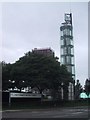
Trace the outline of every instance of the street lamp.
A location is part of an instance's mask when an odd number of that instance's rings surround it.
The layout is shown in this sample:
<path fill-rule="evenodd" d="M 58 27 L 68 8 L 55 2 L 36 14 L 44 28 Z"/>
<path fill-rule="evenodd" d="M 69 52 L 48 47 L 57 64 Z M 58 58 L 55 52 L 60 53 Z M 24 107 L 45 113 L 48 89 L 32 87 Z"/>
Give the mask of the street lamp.
<path fill-rule="evenodd" d="M 8 86 L 12 89 L 14 89 L 15 85 L 14 87 L 15 80 L 9 80 L 10 85 Z"/>
<path fill-rule="evenodd" d="M 11 82 L 11 80 L 8 81 Z"/>
<path fill-rule="evenodd" d="M 24 83 L 26 81 L 21 81 Z"/>
<path fill-rule="evenodd" d="M 14 79 L 12 82 L 13 83 L 15 83 Z"/>

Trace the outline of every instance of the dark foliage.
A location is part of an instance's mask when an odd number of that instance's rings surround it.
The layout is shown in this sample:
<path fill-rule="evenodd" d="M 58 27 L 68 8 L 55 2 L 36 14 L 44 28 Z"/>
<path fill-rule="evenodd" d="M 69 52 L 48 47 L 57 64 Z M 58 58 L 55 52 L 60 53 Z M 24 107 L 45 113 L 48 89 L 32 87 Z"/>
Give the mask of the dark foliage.
<path fill-rule="evenodd" d="M 30 86 L 33 88 L 33 87 L 37 87 L 39 90 L 41 94 L 43 90 L 47 88 L 50 89 L 52 89 L 54 91 L 58 91 L 60 87 L 64 87 L 64 89 L 68 89 L 67 88 L 69 82 L 73 82 L 71 74 L 69 73 L 64 65 L 59 65 L 61 64 L 57 61 L 57 57 L 47 57 L 43 55 L 32 53 L 34 52 L 29 52 L 27 53 L 17 61 L 13 64 L 7 64 L 5 63 L 2 67 L 2 79 L 3 89 L 7 89 L 12 86 L 12 87 L 16 87 L 15 86 L 20 89 L 23 87 Z M 13 81 L 14 79 L 15 83 L 10 83 L 9 80 Z M 64 84 L 64 86 L 61 85 L 62 81 Z"/>

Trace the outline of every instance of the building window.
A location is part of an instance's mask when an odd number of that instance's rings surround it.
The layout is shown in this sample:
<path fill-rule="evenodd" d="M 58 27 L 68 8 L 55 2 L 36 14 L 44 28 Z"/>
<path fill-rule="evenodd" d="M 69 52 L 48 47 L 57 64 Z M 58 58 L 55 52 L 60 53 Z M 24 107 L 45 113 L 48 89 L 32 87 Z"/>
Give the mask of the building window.
<path fill-rule="evenodd" d="M 64 40 L 61 40 L 61 45 L 64 45 Z"/>
<path fill-rule="evenodd" d="M 65 58 L 63 56 L 61 59 L 61 63 L 64 64 L 65 64 Z"/>
<path fill-rule="evenodd" d="M 71 60 L 72 64 L 74 64 L 74 58 L 73 56 Z"/>
<path fill-rule="evenodd" d="M 64 50 L 62 48 L 61 50 L 61 55 L 63 55 L 64 54 Z"/>
<path fill-rule="evenodd" d="M 72 66 L 67 66 L 67 70 L 71 73 L 72 73 Z"/>
<path fill-rule="evenodd" d="M 71 57 L 69 56 L 66 57 L 67 61 L 67 64 L 70 64 L 71 62 Z"/>
<path fill-rule="evenodd" d="M 66 56 L 67 52 L 67 47 L 64 47 L 64 53 Z"/>
<path fill-rule="evenodd" d="M 72 68 L 72 74 L 75 74 L 75 70 L 73 65 Z"/>
<path fill-rule="evenodd" d="M 68 38 L 66 38 L 66 44 L 69 45 L 70 45 L 70 39 Z"/>
<path fill-rule="evenodd" d="M 72 47 L 71 52 L 72 56 L 74 53 L 74 49 Z"/>

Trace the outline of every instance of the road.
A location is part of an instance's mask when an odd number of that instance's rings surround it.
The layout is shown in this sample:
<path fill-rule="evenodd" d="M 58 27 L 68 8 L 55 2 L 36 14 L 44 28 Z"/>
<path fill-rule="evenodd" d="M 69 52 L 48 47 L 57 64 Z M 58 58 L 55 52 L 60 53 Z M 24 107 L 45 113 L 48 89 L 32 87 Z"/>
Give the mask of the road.
<path fill-rule="evenodd" d="M 38 109 L 28 110 L 6 110 L 2 112 L 2 117 L 5 118 L 88 118 L 89 113 L 88 108 L 84 107 L 86 108 L 83 107 L 81 108 L 77 107 L 74 107 L 76 108 L 60 108 L 46 109 L 40 109 L 36 110 Z"/>

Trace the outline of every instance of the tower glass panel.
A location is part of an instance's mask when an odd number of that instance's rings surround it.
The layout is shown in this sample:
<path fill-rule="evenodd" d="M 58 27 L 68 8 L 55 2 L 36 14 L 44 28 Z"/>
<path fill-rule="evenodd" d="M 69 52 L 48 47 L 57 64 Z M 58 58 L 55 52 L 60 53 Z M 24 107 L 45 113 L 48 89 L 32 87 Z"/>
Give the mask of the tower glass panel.
<path fill-rule="evenodd" d="M 61 48 L 60 46 L 61 50 L 61 57 L 60 55 L 61 60 L 61 64 L 62 64 L 66 65 L 67 69 L 72 75 L 72 76 L 75 81 L 75 71 L 74 56 L 74 50 L 73 37 L 73 33 L 72 18 L 72 14 L 71 13 L 69 14 L 65 14 L 65 22 L 63 23 L 62 24 L 60 28 L 61 37 L 59 38 L 61 38 L 60 41 L 61 46 L 60 44 Z"/>

